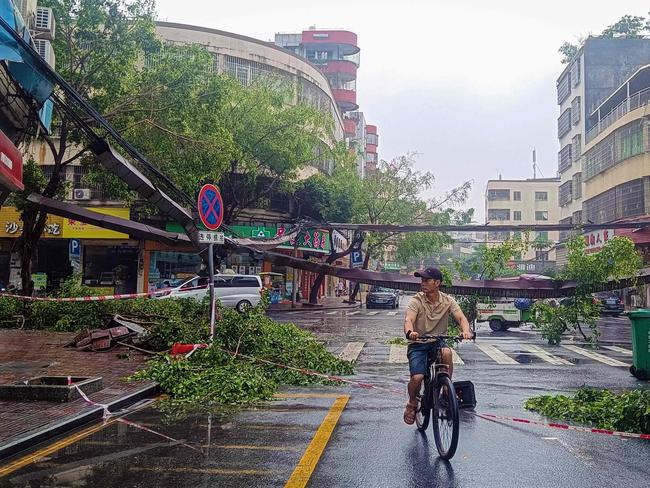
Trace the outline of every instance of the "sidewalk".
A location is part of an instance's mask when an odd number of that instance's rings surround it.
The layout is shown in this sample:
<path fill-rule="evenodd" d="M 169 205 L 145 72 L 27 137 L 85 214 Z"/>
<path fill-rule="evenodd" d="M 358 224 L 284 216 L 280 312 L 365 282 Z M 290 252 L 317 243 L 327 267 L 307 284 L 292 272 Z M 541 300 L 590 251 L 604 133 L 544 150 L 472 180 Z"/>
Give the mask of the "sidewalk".
<path fill-rule="evenodd" d="M 128 382 L 124 379 L 140 368 L 146 359 L 145 355 L 125 347 L 119 346 L 105 353 L 79 352 L 72 348 L 63 347 L 76 334 L 44 331 L 27 331 L 12 329 L 0 329 L 0 384 L 6 384 L 42 375 L 55 376 L 90 376 L 103 378 L 103 389 L 88 396 L 94 402 L 108 405 L 111 411 L 117 410 L 156 393 L 157 385 L 152 382 Z M 102 416 L 103 409 L 79 399 L 68 403 L 12 401 L 0 399 L 0 459 L 4 458 L 54 436 Z"/>
<path fill-rule="evenodd" d="M 296 307 L 292 309 L 291 301 L 284 301 L 280 303 L 269 305 L 268 310 L 271 311 L 286 311 L 312 309 L 324 310 L 343 309 L 355 309 L 361 307 L 361 302 L 358 301 L 354 304 L 349 304 L 345 302 L 348 298 L 347 295 L 342 297 L 324 297 L 320 299 L 317 305 L 309 305 L 306 300 L 296 303 Z"/>

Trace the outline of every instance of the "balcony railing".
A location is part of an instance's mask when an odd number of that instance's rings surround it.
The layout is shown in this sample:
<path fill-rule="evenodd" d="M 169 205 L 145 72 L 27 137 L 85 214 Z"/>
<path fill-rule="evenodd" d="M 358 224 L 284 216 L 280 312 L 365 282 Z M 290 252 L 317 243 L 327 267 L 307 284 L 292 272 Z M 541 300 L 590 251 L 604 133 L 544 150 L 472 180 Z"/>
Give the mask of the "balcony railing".
<path fill-rule="evenodd" d="M 650 101 L 650 88 L 645 89 L 633 94 L 624 100 L 602 118 L 599 121 L 596 125 L 587 131 L 585 141 L 588 143 L 595 138 L 595 137 L 629 112 L 645 105 Z"/>

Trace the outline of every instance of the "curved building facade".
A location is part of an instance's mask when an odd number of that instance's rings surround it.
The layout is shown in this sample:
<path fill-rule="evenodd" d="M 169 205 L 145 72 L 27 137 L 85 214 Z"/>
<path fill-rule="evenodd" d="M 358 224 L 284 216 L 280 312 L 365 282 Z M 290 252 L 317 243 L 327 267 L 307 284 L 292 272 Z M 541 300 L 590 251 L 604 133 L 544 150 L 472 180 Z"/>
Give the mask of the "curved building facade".
<path fill-rule="evenodd" d="M 261 76 L 269 75 L 292 80 L 299 85 L 298 100 L 307 102 L 320 109 L 330 111 L 334 121 L 334 139 L 341 142 L 344 138 L 344 122 L 332 89 L 326 75 L 321 72 L 318 67 L 306 59 L 270 43 L 249 37 L 214 29 L 169 22 L 156 22 L 156 33 L 164 41 L 176 44 L 194 44 L 201 45 L 214 55 L 215 73 L 231 75 L 247 86 Z"/>

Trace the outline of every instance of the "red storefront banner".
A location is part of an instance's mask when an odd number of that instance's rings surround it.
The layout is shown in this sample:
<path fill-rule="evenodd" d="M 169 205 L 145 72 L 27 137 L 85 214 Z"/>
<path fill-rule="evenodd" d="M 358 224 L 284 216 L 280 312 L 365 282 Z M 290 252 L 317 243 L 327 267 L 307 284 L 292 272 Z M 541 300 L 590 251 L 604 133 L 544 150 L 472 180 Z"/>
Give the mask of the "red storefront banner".
<path fill-rule="evenodd" d="M 22 182 L 23 170 L 23 159 L 22 154 L 8 137 L 0 130 L 0 186 L 9 191 L 19 191 L 25 189 Z"/>

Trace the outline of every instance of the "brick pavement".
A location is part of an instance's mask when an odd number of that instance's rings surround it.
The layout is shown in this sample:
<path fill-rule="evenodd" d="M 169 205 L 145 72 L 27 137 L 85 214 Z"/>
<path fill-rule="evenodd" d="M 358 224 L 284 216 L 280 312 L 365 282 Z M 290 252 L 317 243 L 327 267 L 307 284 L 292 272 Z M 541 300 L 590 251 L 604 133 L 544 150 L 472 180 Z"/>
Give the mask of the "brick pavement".
<path fill-rule="evenodd" d="M 13 329 L 0 329 L 0 383 L 10 383 L 41 375 L 51 375 L 102 376 L 104 389 L 89 396 L 92 401 L 99 403 L 111 403 L 153 384 L 149 382 L 127 382 L 125 378 L 141 368 L 146 358 L 142 353 L 120 346 L 104 353 L 79 352 L 72 348 L 63 347 L 75 334 L 40 331 L 25 331 Z M 0 400 L 0 448 L 16 439 L 58 423 L 90 412 L 96 408 L 79 399 L 68 403 L 36 402 L 19 402 Z"/>

